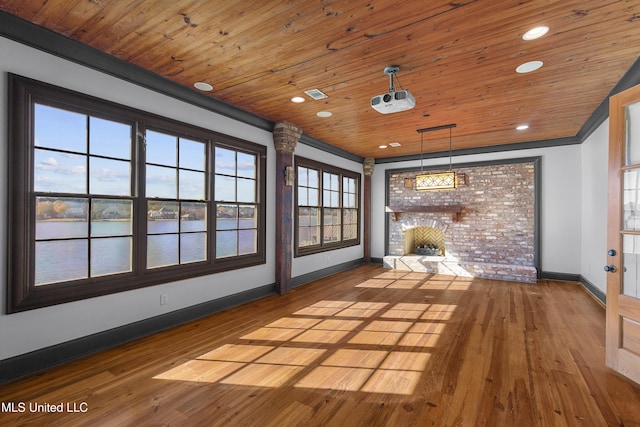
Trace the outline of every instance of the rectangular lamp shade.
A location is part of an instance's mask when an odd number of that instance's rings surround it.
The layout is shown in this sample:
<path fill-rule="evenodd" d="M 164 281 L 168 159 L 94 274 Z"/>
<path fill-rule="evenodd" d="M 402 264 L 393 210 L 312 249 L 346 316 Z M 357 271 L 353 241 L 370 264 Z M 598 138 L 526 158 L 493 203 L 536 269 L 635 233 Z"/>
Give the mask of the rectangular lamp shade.
<path fill-rule="evenodd" d="M 415 180 L 415 190 L 420 191 L 451 189 L 456 189 L 458 184 L 455 172 L 445 172 L 443 173 L 431 173 L 416 175 Z"/>

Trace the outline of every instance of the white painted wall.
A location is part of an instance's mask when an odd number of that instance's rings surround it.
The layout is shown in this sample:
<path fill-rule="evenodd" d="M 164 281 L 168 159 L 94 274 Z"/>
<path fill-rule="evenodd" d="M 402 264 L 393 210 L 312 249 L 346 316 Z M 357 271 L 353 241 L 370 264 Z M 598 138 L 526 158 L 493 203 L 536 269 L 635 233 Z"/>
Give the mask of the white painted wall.
<path fill-rule="evenodd" d="M 556 147 L 453 157 L 453 166 L 459 163 L 541 156 L 541 184 L 542 190 L 541 211 L 541 265 L 544 272 L 579 274 L 581 266 L 581 167 L 580 163 L 581 155 L 580 145 Z M 372 232 L 372 257 L 380 258 L 385 255 L 384 235 L 385 219 L 385 170 L 413 167 L 420 167 L 420 160 L 387 164 L 377 164 L 372 177 L 372 230 L 381 230 L 381 233 Z M 437 165 L 448 166 L 448 158 L 423 160 L 424 166 Z"/>
<path fill-rule="evenodd" d="M 603 268 L 607 261 L 606 248 L 607 232 L 607 204 L 608 146 L 609 121 L 607 119 L 581 146 L 581 151 L 582 172 L 581 176 L 582 188 L 582 204 L 581 208 L 582 216 L 582 246 L 581 275 L 606 294 L 606 273 Z"/>

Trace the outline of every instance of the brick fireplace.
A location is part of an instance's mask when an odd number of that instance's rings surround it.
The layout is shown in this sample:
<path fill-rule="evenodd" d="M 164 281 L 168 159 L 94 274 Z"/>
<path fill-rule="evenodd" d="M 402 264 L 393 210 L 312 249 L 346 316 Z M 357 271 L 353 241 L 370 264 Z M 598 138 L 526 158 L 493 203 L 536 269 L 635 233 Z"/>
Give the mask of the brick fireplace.
<path fill-rule="evenodd" d="M 465 184 L 454 190 L 418 192 L 406 184 L 416 175 L 416 171 L 387 171 L 387 248 L 383 263 L 388 268 L 475 277 L 532 282 L 537 281 L 536 214 L 536 167 L 539 162 L 538 158 L 528 158 L 507 163 L 464 165 L 455 168 L 456 172 L 464 174 L 466 178 Z M 418 246 L 437 247 L 438 251 L 428 251 L 424 255 Z"/>

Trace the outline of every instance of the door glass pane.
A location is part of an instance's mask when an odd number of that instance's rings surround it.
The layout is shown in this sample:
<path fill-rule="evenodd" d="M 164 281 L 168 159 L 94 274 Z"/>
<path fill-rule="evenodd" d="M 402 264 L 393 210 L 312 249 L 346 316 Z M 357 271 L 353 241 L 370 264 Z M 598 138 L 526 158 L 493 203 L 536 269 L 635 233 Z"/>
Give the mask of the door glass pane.
<path fill-rule="evenodd" d="M 640 236 L 636 235 L 623 235 L 623 267 L 622 294 L 640 299 L 639 273 L 640 255 Z"/>
<path fill-rule="evenodd" d="M 626 143 L 626 160 L 625 158 L 626 165 L 636 164 L 640 164 L 640 103 L 635 103 L 625 107 L 625 120 L 627 140 Z"/>
<path fill-rule="evenodd" d="M 624 171 L 623 179 L 623 192 L 622 196 L 623 202 L 622 216 L 623 214 L 622 223 L 623 229 L 628 230 L 640 230 L 640 200 L 639 196 L 640 186 L 640 169 L 631 169 Z"/>

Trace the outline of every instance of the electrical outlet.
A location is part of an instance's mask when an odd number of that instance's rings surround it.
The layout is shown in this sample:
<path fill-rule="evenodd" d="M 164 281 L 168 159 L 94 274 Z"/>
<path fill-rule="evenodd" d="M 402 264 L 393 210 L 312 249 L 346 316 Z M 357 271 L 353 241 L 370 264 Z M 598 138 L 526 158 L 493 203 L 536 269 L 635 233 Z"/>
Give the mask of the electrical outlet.
<path fill-rule="evenodd" d="M 168 301 L 168 295 L 164 294 L 160 294 L 160 305 L 167 305 Z"/>

